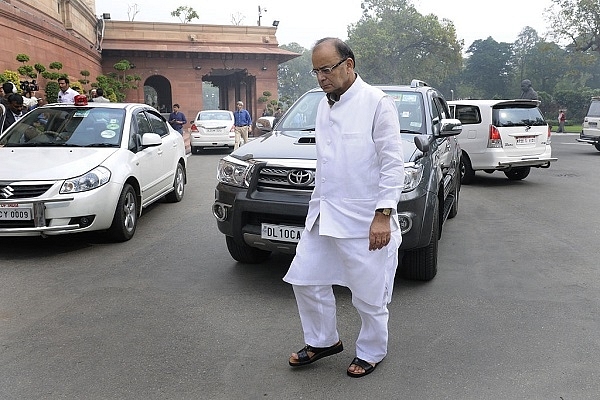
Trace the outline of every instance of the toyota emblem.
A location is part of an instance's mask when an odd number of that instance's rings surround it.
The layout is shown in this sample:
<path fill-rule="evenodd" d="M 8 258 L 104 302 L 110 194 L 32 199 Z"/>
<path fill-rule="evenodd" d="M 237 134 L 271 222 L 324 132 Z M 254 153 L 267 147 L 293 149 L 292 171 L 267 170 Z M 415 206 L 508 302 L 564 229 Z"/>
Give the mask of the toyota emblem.
<path fill-rule="evenodd" d="M 307 186 L 313 183 L 314 179 L 314 174 L 312 171 L 299 169 L 295 169 L 290 171 L 287 176 L 287 179 L 290 184 L 296 186 Z"/>

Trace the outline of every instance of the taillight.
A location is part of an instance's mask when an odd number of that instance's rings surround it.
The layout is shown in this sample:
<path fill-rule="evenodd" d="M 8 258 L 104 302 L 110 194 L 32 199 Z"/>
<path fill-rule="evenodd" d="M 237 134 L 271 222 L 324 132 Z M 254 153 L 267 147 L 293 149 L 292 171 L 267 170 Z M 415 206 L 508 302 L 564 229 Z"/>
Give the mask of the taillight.
<path fill-rule="evenodd" d="M 192 133 L 193 132 L 199 132 L 199 131 L 196 125 L 194 124 L 192 124 L 190 129 Z"/>
<path fill-rule="evenodd" d="M 552 126 L 548 125 L 548 132 L 546 144 L 549 145 L 551 144 L 551 127 Z"/>
<path fill-rule="evenodd" d="M 230 132 L 234 132 L 235 134 L 235 125 L 232 125 L 230 131 Z"/>
<path fill-rule="evenodd" d="M 498 129 L 498 128 L 493 125 L 490 125 L 489 133 L 488 148 L 502 148 L 502 141 L 500 133 Z"/>

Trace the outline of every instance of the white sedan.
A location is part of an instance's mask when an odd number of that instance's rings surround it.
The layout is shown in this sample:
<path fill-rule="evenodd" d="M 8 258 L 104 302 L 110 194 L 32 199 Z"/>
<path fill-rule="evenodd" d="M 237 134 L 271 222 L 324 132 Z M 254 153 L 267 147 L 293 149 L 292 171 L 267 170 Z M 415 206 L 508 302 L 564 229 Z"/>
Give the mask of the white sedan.
<path fill-rule="evenodd" d="M 37 108 L 29 112 L 4 132 L 0 137 L 0 236 L 41 236 L 93 231 L 107 231 L 114 241 L 126 241 L 133 237 L 143 208 L 163 198 L 171 202 L 180 202 L 184 195 L 187 159 L 182 136 L 172 128 L 156 110 L 144 104 L 106 103 L 87 103 L 85 96 L 78 96 L 75 104 L 53 104 Z"/>
<path fill-rule="evenodd" d="M 225 110 L 204 110 L 199 112 L 191 126 L 190 132 L 192 153 L 198 152 L 207 147 L 228 147 L 233 148 L 235 143 L 234 117 L 233 112 Z"/>

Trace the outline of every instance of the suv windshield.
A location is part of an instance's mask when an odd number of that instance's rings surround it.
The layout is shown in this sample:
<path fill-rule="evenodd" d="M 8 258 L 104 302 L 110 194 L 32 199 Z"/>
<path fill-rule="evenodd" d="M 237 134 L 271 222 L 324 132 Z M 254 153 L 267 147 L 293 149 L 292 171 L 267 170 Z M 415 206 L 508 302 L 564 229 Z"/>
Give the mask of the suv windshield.
<path fill-rule="evenodd" d="M 547 125 L 540 111 L 537 107 L 532 107 L 528 106 L 520 107 L 513 105 L 505 108 L 504 107 L 494 108 L 492 116 L 492 124 L 497 127 L 526 126 L 540 126 Z"/>
<path fill-rule="evenodd" d="M 424 107 L 423 104 L 423 98 L 421 93 L 412 91 L 399 91 L 385 90 L 386 93 L 394 99 L 398 112 L 398 117 L 400 122 L 401 132 L 407 133 L 426 134 Z M 325 94 L 321 91 L 310 92 L 300 98 L 286 114 L 284 119 L 278 124 L 277 129 L 284 131 L 301 131 L 314 130 L 318 105 Z"/>
<path fill-rule="evenodd" d="M 0 141 L 0 146 L 12 147 L 27 146 L 104 146 L 111 147 L 119 145 L 121 138 L 125 113 L 122 109 L 67 107 L 51 108 L 37 108 L 29 112 L 13 126 Z"/>

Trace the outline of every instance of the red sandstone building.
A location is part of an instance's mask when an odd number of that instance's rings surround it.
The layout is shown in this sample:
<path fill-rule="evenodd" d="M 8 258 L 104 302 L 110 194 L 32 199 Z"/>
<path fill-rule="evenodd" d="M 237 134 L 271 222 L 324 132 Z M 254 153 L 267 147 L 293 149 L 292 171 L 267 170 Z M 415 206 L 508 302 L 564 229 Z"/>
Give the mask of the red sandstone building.
<path fill-rule="evenodd" d="M 68 74 L 72 82 L 81 79 L 80 71 L 90 71 L 89 81 L 94 82 L 99 75 L 117 71 L 112 66 L 120 60 L 128 60 L 135 68 L 127 72 L 139 75 L 142 79 L 137 89 L 128 90 L 126 101 L 165 106 L 169 111 L 173 103 L 179 103 L 183 112 L 191 120 L 198 111 L 204 109 L 203 83 L 212 85 L 218 94 L 215 107 L 232 110 L 237 100 L 243 100 L 254 119 L 261 115 L 266 105 L 260 101 L 264 92 L 271 92 L 271 99 L 277 99 L 277 68 L 279 64 L 294 58 L 299 55 L 279 48 L 275 34 L 277 27 L 255 26 L 209 25 L 115 21 L 95 15 L 95 0 L 2 0 L 0 6 L 0 73 L 7 70 L 16 71 L 21 64 L 16 61 L 16 55 L 22 53 L 30 57 L 30 66 L 39 63 L 47 67 L 52 62 L 61 62 L 64 68 L 58 72 Z M 44 79 L 39 80 L 40 90 L 46 85 Z"/>

